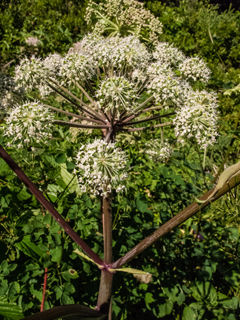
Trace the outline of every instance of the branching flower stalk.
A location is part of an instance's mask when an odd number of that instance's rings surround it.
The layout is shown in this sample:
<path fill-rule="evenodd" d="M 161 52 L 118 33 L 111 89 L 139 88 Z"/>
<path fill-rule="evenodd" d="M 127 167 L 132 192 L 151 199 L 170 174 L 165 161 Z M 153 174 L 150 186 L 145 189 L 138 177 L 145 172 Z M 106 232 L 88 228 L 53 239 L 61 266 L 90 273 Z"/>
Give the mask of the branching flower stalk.
<path fill-rule="evenodd" d="M 9 138 L 9 144 L 17 144 L 19 148 L 31 144 L 34 138 L 37 144 L 47 143 L 54 125 L 70 127 L 102 130 L 103 139 L 79 147 L 76 157 L 76 170 L 82 192 L 88 192 L 102 198 L 104 249 L 104 260 L 97 307 L 102 311 L 107 312 L 111 298 L 112 275 L 109 271 L 112 263 L 112 218 L 111 205 L 112 191 L 121 192 L 125 189 L 125 184 L 128 174 L 128 163 L 126 154 L 115 145 L 116 134 L 120 132 L 130 132 L 161 128 L 162 142 L 152 140 L 147 147 L 150 158 L 154 161 L 163 161 L 171 155 L 172 149 L 163 140 L 163 130 L 174 130 L 175 135 L 181 143 L 195 139 L 201 149 L 216 142 L 218 110 L 215 95 L 205 90 L 201 91 L 194 90 L 193 85 L 196 80 L 206 85 L 211 74 L 203 60 L 196 58 L 188 58 L 180 51 L 167 43 L 158 42 L 154 26 L 148 21 L 149 17 L 133 0 L 122 0 L 125 5 L 132 6 L 145 17 L 134 21 L 135 34 L 122 38 L 116 32 L 114 37 L 104 38 L 99 31 L 85 36 L 82 41 L 73 46 L 66 55 L 52 54 L 43 60 L 33 57 L 29 59 L 25 58 L 15 70 L 15 81 L 19 87 L 24 87 L 27 92 L 36 91 L 42 101 L 26 102 L 21 105 L 16 105 L 7 111 L 5 135 Z M 150 23 L 150 29 L 155 48 L 152 52 L 137 37 L 146 23 Z M 49 105 L 46 100 L 49 95 L 55 97 L 60 96 L 71 105 L 73 112 L 59 109 Z M 118 20 L 118 26 L 128 23 L 128 10 Z M 65 115 L 69 120 L 55 119 L 54 112 Z M 119 0 L 108 2 L 116 8 Z"/>

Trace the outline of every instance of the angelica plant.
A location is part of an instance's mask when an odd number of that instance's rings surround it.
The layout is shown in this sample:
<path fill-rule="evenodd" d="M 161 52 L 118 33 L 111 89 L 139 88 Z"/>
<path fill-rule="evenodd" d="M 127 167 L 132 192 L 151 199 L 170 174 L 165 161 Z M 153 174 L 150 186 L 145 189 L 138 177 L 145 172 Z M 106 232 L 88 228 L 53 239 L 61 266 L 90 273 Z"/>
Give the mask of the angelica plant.
<path fill-rule="evenodd" d="M 18 147 L 30 146 L 34 138 L 39 145 L 48 140 L 55 125 L 81 129 L 99 129 L 103 138 L 80 146 L 76 153 L 76 172 L 81 191 L 100 197 L 102 202 L 104 250 L 104 260 L 96 260 L 102 271 L 97 308 L 102 311 L 109 307 L 113 274 L 112 249 L 112 232 L 111 205 L 112 191 L 121 192 L 126 190 L 125 182 L 128 176 L 129 165 L 126 153 L 117 147 L 115 140 L 117 134 L 161 128 L 161 142 L 155 139 L 149 142 L 146 147 L 148 156 L 155 162 L 164 161 L 170 157 L 172 152 L 170 144 L 164 140 L 164 130 L 171 131 L 177 141 L 183 143 L 189 140 L 195 142 L 203 149 L 216 142 L 217 132 L 218 107 L 215 94 L 206 90 L 194 90 L 194 82 L 199 81 L 204 87 L 210 78 L 210 71 L 204 61 L 196 57 L 189 58 L 171 44 L 159 42 L 156 31 L 161 32 L 160 23 L 154 20 L 151 25 L 149 13 L 144 11 L 141 5 L 132 0 L 107 1 L 107 7 L 101 6 L 98 13 L 100 19 L 104 11 L 108 20 L 120 10 L 117 21 L 119 33 L 126 24 L 137 32 L 123 37 L 115 31 L 114 36 L 105 38 L 97 25 L 94 33 L 86 35 L 83 40 L 74 45 L 65 56 L 53 53 L 44 59 L 33 57 L 29 59 L 25 58 L 15 70 L 15 80 L 19 87 L 24 87 L 28 94 L 34 91 L 41 101 L 26 102 L 22 105 L 16 105 L 10 110 L 5 122 L 5 134 L 13 145 L 15 142 Z M 57 108 L 49 104 L 48 96 L 52 98 L 62 97 L 71 107 L 71 111 Z M 151 32 L 149 36 L 154 43 L 154 49 L 149 49 L 141 40 L 141 30 L 147 26 Z M 68 121 L 55 118 L 56 113 L 68 116 Z M 95 9 L 91 2 L 88 13 L 88 20 Z M 123 3 L 128 9 L 122 11 L 117 7 Z M 134 19 L 131 25 L 129 15 L 131 10 Z"/>

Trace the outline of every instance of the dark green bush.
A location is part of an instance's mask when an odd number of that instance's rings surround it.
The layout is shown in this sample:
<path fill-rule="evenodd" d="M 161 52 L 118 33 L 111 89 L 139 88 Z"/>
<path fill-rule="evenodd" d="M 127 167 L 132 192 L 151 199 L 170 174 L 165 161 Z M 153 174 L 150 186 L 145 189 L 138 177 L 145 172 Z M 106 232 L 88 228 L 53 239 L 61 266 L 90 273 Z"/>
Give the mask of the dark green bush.
<path fill-rule="evenodd" d="M 84 18 L 85 11 L 88 1 L 82 0 L 75 0 L 71 1 L 59 0 L 13 0 L 1 3 L 0 22 L 0 54 L 1 64 L 6 63 L 14 59 L 18 59 L 26 54 L 28 55 L 33 53 L 42 56 L 55 51 L 62 53 L 67 51 L 72 44 L 82 37 L 87 28 Z M 25 42 L 28 37 L 36 37 L 42 42 L 37 51 L 29 47 Z"/>

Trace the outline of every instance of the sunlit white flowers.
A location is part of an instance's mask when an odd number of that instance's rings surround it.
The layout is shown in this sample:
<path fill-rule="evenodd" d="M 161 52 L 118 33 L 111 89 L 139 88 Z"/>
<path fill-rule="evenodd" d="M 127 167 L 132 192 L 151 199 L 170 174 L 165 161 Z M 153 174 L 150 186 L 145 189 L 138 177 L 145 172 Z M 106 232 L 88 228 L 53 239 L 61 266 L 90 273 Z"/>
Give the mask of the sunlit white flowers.
<path fill-rule="evenodd" d="M 200 80 L 205 83 L 207 83 L 209 81 L 210 75 L 210 71 L 207 66 L 203 60 L 197 57 L 193 57 L 195 58 L 188 58 L 183 61 L 179 66 L 179 69 L 182 75 L 188 79 L 193 80 L 193 81 Z"/>
<path fill-rule="evenodd" d="M 166 143 L 161 143 L 160 140 L 156 139 L 153 139 L 151 140 L 145 144 L 146 146 L 146 154 L 148 154 L 149 158 L 155 162 L 165 162 L 171 155 L 173 150 L 172 149 L 169 143 L 165 142 Z"/>
<path fill-rule="evenodd" d="M 96 125 L 98 129 L 109 129 L 113 132 L 124 131 L 134 131 L 133 125 L 144 122 L 142 119 L 150 120 L 169 118 L 164 126 L 175 125 L 175 133 L 178 138 L 195 138 L 200 147 L 204 148 L 215 141 L 217 136 L 217 102 L 211 98 L 211 94 L 205 90 L 197 92 L 193 87 L 193 81 L 200 81 L 205 85 L 210 77 L 210 72 L 203 60 L 197 57 L 187 58 L 180 50 L 165 42 L 157 42 L 154 50 L 148 50 L 147 46 L 135 35 L 130 35 L 126 37 L 122 37 L 118 34 L 113 37 L 105 38 L 100 35 L 88 34 L 63 56 L 52 54 L 44 59 L 40 59 L 33 57 L 29 60 L 25 58 L 15 70 L 15 80 L 28 90 L 38 90 L 41 98 L 58 93 L 65 99 L 72 103 L 84 121 L 88 121 L 89 117 L 93 120 L 89 128 L 93 128 L 92 124 Z M 149 108 L 153 111 L 151 113 L 136 119 Z M 70 122 L 69 126 L 78 126 Z M 158 109 L 153 108 L 158 105 Z M 80 127 L 86 123 L 81 123 Z"/>
<path fill-rule="evenodd" d="M 128 175 L 127 156 L 125 152 L 118 148 L 115 143 L 107 143 L 102 140 L 95 140 L 94 142 L 81 147 L 76 157 L 76 164 L 79 184 L 82 192 L 89 192 L 94 195 L 106 196 L 113 189 L 119 192 L 125 189 L 124 181 Z"/>
<path fill-rule="evenodd" d="M 105 110 L 114 110 L 115 107 L 118 111 L 129 110 L 133 109 L 134 105 L 134 101 L 137 97 L 137 92 L 134 88 L 134 83 L 129 82 L 128 80 L 123 77 L 113 77 L 102 82 L 99 89 L 96 94 L 96 96 L 99 100 L 100 105 L 104 106 L 106 104 Z"/>
<path fill-rule="evenodd" d="M 211 145 L 216 142 L 217 132 L 217 123 L 218 119 L 217 102 L 216 96 L 205 91 L 199 92 L 198 91 L 194 92 L 190 92 L 185 104 L 182 108 L 177 111 L 176 117 L 173 121 L 175 125 L 175 132 L 176 136 L 182 139 L 187 139 L 194 138 L 200 146 L 201 148 L 205 148 L 209 145 Z"/>
<path fill-rule="evenodd" d="M 13 78 L 7 75 L 3 74 L 0 73 L 0 120 L 4 117 L 10 108 L 12 108 L 13 104 L 21 101 L 21 99 L 24 93 L 24 89 L 20 87 L 19 88 L 13 79 Z"/>
<path fill-rule="evenodd" d="M 10 138 L 9 145 L 17 144 L 19 148 L 34 142 L 40 143 L 44 143 L 48 141 L 52 137 L 53 125 L 52 121 L 54 116 L 49 112 L 49 109 L 45 107 L 41 104 L 37 102 L 29 102 L 22 105 L 18 105 L 14 108 L 6 119 L 7 128 L 5 132 L 5 135 Z"/>
<path fill-rule="evenodd" d="M 86 17 L 86 21 L 93 25 L 93 32 L 96 34 L 101 34 L 106 31 L 112 35 L 118 33 L 124 34 L 133 33 L 137 35 L 141 35 L 141 31 L 143 31 L 149 35 L 149 40 L 154 43 L 158 40 L 159 37 L 162 33 L 162 23 L 149 11 L 144 9 L 144 4 L 134 0 L 108 0 L 97 4 L 90 0 L 88 4 Z M 97 23 L 94 26 L 91 21 L 95 19 L 93 18 L 98 19 Z"/>

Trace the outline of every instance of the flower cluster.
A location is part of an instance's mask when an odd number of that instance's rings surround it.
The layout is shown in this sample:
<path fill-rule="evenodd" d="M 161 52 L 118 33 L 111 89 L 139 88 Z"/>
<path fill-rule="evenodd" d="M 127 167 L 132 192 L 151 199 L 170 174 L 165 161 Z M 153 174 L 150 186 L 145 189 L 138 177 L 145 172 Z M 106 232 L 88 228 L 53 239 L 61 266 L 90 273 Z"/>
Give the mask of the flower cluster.
<path fill-rule="evenodd" d="M 139 39 L 135 36 L 130 36 L 122 38 L 118 35 L 110 38 L 106 38 L 99 36 L 94 37 L 91 33 L 85 37 L 82 41 L 77 43 L 73 49 L 73 51 L 79 54 L 88 54 L 95 62 L 100 67 L 104 66 L 106 68 L 111 67 L 120 70 L 124 68 L 142 68 L 146 66 L 151 58 L 151 56 L 147 49 L 145 45 L 141 43 Z"/>
<path fill-rule="evenodd" d="M 100 87 L 97 91 L 96 96 L 99 100 L 100 106 L 106 105 L 105 110 L 114 110 L 115 107 L 118 112 L 125 110 L 132 110 L 134 105 L 134 101 L 137 97 L 136 92 L 134 89 L 134 84 L 130 82 L 123 77 L 116 77 L 116 76 L 103 81 L 100 86 Z"/>
<path fill-rule="evenodd" d="M 136 35 L 140 35 L 141 31 L 147 32 L 149 39 L 153 43 L 157 41 L 159 37 L 162 33 L 162 26 L 161 22 L 150 13 L 150 11 L 143 9 L 143 3 L 133 0 L 108 0 L 104 3 L 97 4 L 90 0 L 88 6 L 86 13 L 86 21 L 91 24 L 93 19 L 98 19 L 97 23 L 94 25 L 93 32 L 97 34 L 101 34 L 105 32 L 107 28 L 113 32 L 119 32 L 125 34 L 134 32 Z"/>
<path fill-rule="evenodd" d="M 37 102 L 29 102 L 22 105 L 18 105 L 14 108 L 6 119 L 7 128 L 4 135 L 12 139 L 8 144 L 10 146 L 16 143 L 20 149 L 24 144 L 28 145 L 33 142 L 41 143 L 45 142 L 52 137 L 53 123 L 52 124 L 53 116 L 48 109 L 41 104 Z"/>
<path fill-rule="evenodd" d="M 193 57 L 195 58 L 188 58 L 183 61 L 179 66 L 180 73 L 185 77 L 194 81 L 199 80 L 200 80 L 205 83 L 207 83 L 209 80 L 211 72 L 210 71 L 207 66 L 203 60 L 197 57 Z"/>
<path fill-rule="evenodd" d="M 12 107 L 13 104 L 19 101 L 20 101 L 21 97 L 24 93 L 24 89 L 23 88 L 19 88 L 12 78 L 12 77 L 9 76 L 4 74 L 0 74 L 0 121 L 6 114 L 8 109 Z"/>
<path fill-rule="evenodd" d="M 118 148 L 117 148 L 115 143 L 107 143 L 102 140 L 95 140 L 94 142 L 81 147 L 76 157 L 76 164 L 79 184 L 82 192 L 89 192 L 95 195 L 98 195 L 106 197 L 108 193 L 110 193 L 113 188 L 117 193 L 125 189 L 124 181 L 127 177 L 127 157 L 125 152 Z"/>
<path fill-rule="evenodd" d="M 30 46 L 37 47 L 40 43 L 41 45 L 41 42 L 38 38 L 34 37 L 29 37 L 26 39 L 26 43 Z"/>
<path fill-rule="evenodd" d="M 217 108 L 218 107 L 217 102 L 216 96 L 205 91 L 197 92 L 191 91 L 187 100 L 184 106 L 177 111 L 176 117 L 173 121 L 175 128 L 175 135 L 181 139 L 191 138 L 194 137 L 201 148 L 205 148 L 209 145 L 211 145 L 216 142 L 217 130 L 218 113 Z"/>
<path fill-rule="evenodd" d="M 15 80 L 28 90 L 39 89 L 41 96 L 49 95 L 54 89 L 48 87 L 49 82 L 53 87 L 58 85 L 67 86 L 71 93 L 72 87 L 77 86 L 86 97 L 82 102 L 89 101 L 100 119 L 106 111 L 112 119 L 111 124 L 118 120 L 123 111 L 133 114 L 136 109 L 138 115 L 142 109 L 147 107 L 146 99 L 150 99 L 151 104 L 161 104 L 161 116 L 170 106 L 177 116 L 173 119 L 178 137 L 189 137 L 196 134 L 198 143 L 202 146 L 208 144 L 207 139 L 209 134 L 209 144 L 214 143 L 216 136 L 216 101 L 213 108 L 209 108 L 209 93 L 205 91 L 194 91 L 191 85 L 192 81 L 200 80 L 206 83 L 210 77 L 210 72 L 205 63 L 200 58 L 186 58 L 182 52 L 167 43 L 157 43 L 155 51 L 150 52 L 144 44 L 135 36 L 120 37 L 120 35 L 108 38 L 99 35 L 89 34 L 79 42 L 63 57 L 57 54 L 53 54 L 44 59 L 31 58 L 31 60 L 24 59 L 16 69 Z M 208 116 L 203 119 L 199 113 L 206 106 Z M 198 136 L 202 131 L 206 133 L 202 139 Z M 205 132 L 202 129 L 202 124 L 198 121 L 204 121 Z M 197 131 L 197 125 L 201 130 Z"/>
<path fill-rule="evenodd" d="M 23 87 L 24 87 L 26 91 L 30 91 L 36 88 L 40 85 L 42 85 L 47 78 L 48 69 L 46 69 L 44 65 L 42 60 L 33 56 L 30 60 L 26 58 L 23 59 L 20 63 L 20 65 L 16 66 L 15 71 L 15 76 L 14 80 Z"/>
<path fill-rule="evenodd" d="M 179 50 L 168 43 L 164 42 L 158 42 L 158 43 L 153 54 L 153 57 L 161 63 L 166 63 L 171 65 L 175 67 L 179 65 L 178 64 L 182 62 L 186 59 L 184 54 Z"/>
<path fill-rule="evenodd" d="M 147 154 L 149 155 L 150 159 L 151 159 L 155 162 L 163 162 L 167 160 L 171 155 L 172 153 L 172 149 L 169 143 L 166 142 L 162 144 L 158 139 L 153 139 L 151 140 L 145 144 L 147 148 L 146 153 Z"/>
<path fill-rule="evenodd" d="M 59 73 L 57 74 L 62 81 L 63 83 L 67 83 L 67 85 L 71 85 L 75 81 L 81 81 L 81 82 L 92 77 L 95 72 L 96 65 L 92 59 L 90 55 L 86 55 L 81 53 L 68 53 L 62 60 L 60 68 Z"/>
<path fill-rule="evenodd" d="M 148 85 L 148 90 L 149 94 L 153 94 L 154 97 L 156 101 L 157 102 L 161 103 L 167 108 L 172 105 L 179 106 L 182 104 L 182 87 L 178 79 L 174 75 L 170 73 L 168 74 L 163 73 L 153 78 L 151 82 Z"/>

